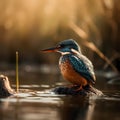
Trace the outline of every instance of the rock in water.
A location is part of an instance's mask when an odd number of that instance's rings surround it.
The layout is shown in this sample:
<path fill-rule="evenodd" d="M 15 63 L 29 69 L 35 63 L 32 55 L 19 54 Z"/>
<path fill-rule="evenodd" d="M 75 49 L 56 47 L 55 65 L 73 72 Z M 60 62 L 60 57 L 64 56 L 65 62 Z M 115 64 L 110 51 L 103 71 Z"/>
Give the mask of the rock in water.
<path fill-rule="evenodd" d="M 5 75 L 0 75 L 0 98 L 8 97 L 9 96 L 14 94 L 15 93 L 13 89 L 11 87 L 9 82 L 8 77 L 4 76 Z"/>
<path fill-rule="evenodd" d="M 85 86 L 82 90 L 77 91 L 77 90 L 79 87 L 80 86 L 70 87 L 72 88 L 64 86 L 58 87 L 53 89 L 53 92 L 56 94 L 72 95 L 82 95 L 86 96 L 95 95 L 100 96 L 104 94 L 99 90 L 97 90 L 97 89 L 93 87 L 88 85 L 89 86 Z"/>

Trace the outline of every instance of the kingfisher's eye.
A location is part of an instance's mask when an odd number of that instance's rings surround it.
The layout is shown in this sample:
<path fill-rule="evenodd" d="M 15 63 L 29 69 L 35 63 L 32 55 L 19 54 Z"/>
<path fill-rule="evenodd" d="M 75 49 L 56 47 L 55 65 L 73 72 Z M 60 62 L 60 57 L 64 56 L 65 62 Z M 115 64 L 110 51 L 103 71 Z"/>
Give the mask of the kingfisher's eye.
<path fill-rule="evenodd" d="M 56 47 L 58 48 L 62 48 L 66 46 L 62 44 L 61 44 Z"/>

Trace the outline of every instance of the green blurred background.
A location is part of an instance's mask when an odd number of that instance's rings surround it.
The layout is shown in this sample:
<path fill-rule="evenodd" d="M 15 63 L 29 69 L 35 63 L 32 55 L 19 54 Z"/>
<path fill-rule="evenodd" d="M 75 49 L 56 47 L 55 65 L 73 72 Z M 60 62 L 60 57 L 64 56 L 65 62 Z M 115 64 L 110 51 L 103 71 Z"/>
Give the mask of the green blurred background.
<path fill-rule="evenodd" d="M 70 26 L 71 23 L 73 23 L 86 33 L 87 39 L 95 44 L 95 46 L 99 48 L 108 58 L 112 59 L 113 56 L 118 56 L 119 59 L 120 45 L 120 0 L 58 0 L 4 0 L 0 0 L 0 63 L 6 63 L 15 64 L 15 52 L 19 50 L 20 63 L 27 64 L 57 64 L 59 55 L 57 54 L 46 54 L 40 53 L 40 50 L 54 45 L 58 42 L 70 38 L 74 39 L 78 42 L 82 49 L 83 53 L 89 57 L 92 61 L 96 67 L 100 67 L 106 64 L 98 55 L 81 43 L 83 42 L 82 38 L 78 36 Z"/>

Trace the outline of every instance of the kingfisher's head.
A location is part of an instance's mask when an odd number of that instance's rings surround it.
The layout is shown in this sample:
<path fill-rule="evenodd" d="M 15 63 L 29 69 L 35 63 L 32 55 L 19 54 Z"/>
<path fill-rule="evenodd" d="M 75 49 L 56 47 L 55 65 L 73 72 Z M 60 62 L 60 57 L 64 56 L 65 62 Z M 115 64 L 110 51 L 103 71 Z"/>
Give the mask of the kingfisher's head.
<path fill-rule="evenodd" d="M 73 53 L 75 51 L 80 53 L 81 51 L 79 45 L 76 43 L 78 42 L 76 42 L 72 39 L 68 39 L 60 42 L 54 47 L 42 50 L 42 51 L 47 52 L 58 52 L 64 55 L 65 54 Z"/>

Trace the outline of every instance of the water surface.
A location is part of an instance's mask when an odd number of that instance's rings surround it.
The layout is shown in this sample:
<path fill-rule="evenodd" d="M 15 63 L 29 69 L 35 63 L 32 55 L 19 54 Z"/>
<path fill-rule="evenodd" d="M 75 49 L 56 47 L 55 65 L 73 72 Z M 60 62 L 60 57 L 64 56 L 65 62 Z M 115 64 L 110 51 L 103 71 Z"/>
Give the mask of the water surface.
<path fill-rule="evenodd" d="M 61 74 L 60 76 L 59 71 L 56 67 L 50 66 L 31 66 L 27 65 L 29 66 L 24 66 L 20 67 L 19 77 L 20 81 L 20 88 L 19 93 L 15 95 L 8 98 L 4 98 L 0 99 L 0 120 L 119 120 L 120 116 L 120 83 L 118 79 L 116 83 L 116 80 L 110 79 L 112 74 L 113 74 L 114 77 L 114 73 L 112 73 L 97 72 L 97 80 L 96 87 L 104 93 L 104 96 L 98 97 L 94 96 L 88 97 L 79 96 L 75 96 L 57 95 L 50 91 L 55 87 L 69 84 L 66 81 L 62 79 Z M 14 89 L 16 88 L 15 81 L 15 72 L 13 68 L 11 70 L 11 68 L 8 70 L 2 70 L 0 74 L 4 74 L 8 76 L 11 84 Z"/>

